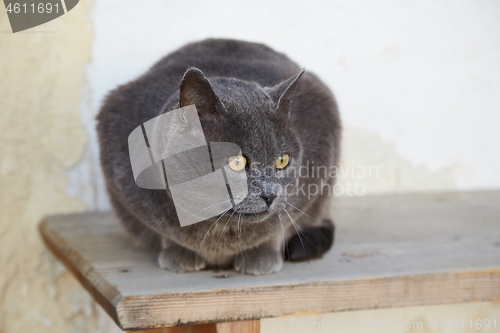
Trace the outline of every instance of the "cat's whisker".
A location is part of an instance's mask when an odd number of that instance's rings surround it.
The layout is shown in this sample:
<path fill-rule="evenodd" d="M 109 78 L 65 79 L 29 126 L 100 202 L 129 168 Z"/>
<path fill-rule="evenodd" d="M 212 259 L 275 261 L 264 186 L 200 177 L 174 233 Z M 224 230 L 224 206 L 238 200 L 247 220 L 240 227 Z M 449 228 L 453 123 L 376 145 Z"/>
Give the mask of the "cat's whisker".
<path fill-rule="evenodd" d="M 200 250 L 202 246 L 205 239 L 211 230 L 217 223 L 231 208 L 229 208 L 223 212 L 211 226 L 205 234 L 200 244 L 199 248 Z"/>
<path fill-rule="evenodd" d="M 292 222 L 294 225 L 295 229 L 296 229 L 300 240 L 300 235 L 304 236 L 305 240 L 307 240 L 310 244 L 319 249 L 319 248 L 314 241 L 310 239 L 304 231 L 296 222 L 292 221 Z M 288 215 L 291 218 L 290 214 L 284 209 L 285 211 Z"/>
<path fill-rule="evenodd" d="M 283 241 L 283 257 L 285 254 L 285 249 L 288 253 L 288 245 L 286 241 L 286 239 L 284 225 L 282 218 L 281 213 L 282 212 L 278 211 L 278 216 L 279 218 L 282 231 Z M 286 248 L 285 247 L 286 245 Z"/>
<path fill-rule="evenodd" d="M 314 218 L 306 213 L 295 206 L 287 202 L 285 203 L 287 204 L 294 208 L 306 216 L 314 220 L 315 221 L 320 222 L 320 221 Z"/>
<path fill-rule="evenodd" d="M 301 237 L 300 232 L 297 225 L 296 224 L 290 215 L 287 211 L 286 209 L 283 209 L 288 216 L 293 225 L 297 232 L 297 234 L 302 245 L 304 252 L 305 254 L 306 252 L 305 247 Z"/>
<path fill-rule="evenodd" d="M 233 212 L 228 219 L 221 232 L 218 242 L 216 246 L 216 248 L 209 259 L 210 260 L 211 260 L 213 256 L 217 251 L 225 230 L 228 224 L 232 217 L 235 213 L 234 209 Z"/>
<path fill-rule="evenodd" d="M 194 214 L 192 215 L 195 216 L 200 213 L 204 211 L 221 205 L 225 204 L 229 202 L 231 202 L 231 200 L 227 200 L 220 202 L 211 206 L 205 208 L 201 210 Z M 228 210 L 232 208 L 231 206 Z"/>
<path fill-rule="evenodd" d="M 241 222 L 241 214 L 242 213 L 238 214 L 238 220 L 237 231 L 239 247 L 240 251 L 243 261 L 244 265 L 245 264 L 245 260 L 242 249 L 241 240 L 242 223 Z"/>

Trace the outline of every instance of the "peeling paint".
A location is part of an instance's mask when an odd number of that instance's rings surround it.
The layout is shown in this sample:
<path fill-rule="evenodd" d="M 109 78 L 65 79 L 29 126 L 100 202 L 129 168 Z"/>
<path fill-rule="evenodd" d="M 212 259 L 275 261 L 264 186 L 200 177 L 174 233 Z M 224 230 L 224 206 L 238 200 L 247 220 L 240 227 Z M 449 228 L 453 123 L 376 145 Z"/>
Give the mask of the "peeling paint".
<path fill-rule="evenodd" d="M 457 183 L 468 175 L 468 170 L 467 166 L 456 163 L 451 164 L 441 169 L 434 171 L 413 164 L 397 153 L 394 144 L 383 141 L 379 135 L 373 132 L 356 128 L 346 127 L 343 134 L 340 166 L 340 170 L 349 170 L 353 168 L 372 170 L 360 178 L 358 173 L 345 172 L 338 178 L 337 183 L 345 189 L 357 187 L 363 190 L 363 194 L 387 193 L 398 193 L 424 191 L 444 191 L 457 189 Z M 349 195 L 346 191 L 341 195 Z"/>

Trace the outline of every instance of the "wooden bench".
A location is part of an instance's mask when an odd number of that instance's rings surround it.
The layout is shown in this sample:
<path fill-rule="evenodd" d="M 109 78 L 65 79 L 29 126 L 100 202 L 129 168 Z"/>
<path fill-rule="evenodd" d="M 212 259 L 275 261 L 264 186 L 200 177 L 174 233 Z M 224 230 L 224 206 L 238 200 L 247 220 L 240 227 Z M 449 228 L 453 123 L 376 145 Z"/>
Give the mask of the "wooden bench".
<path fill-rule="evenodd" d="M 205 271 L 178 275 L 161 269 L 157 266 L 157 254 L 146 252 L 134 247 L 112 213 L 87 213 L 47 217 L 40 225 L 41 234 L 46 244 L 123 330 L 143 330 L 155 328 L 160 332 L 259 332 L 259 318 L 367 309 L 496 300 L 500 299 L 500 192 L 445 193 L 335 198 L 332 212 L 337 228 L 334 248 L 323 259 L 302 263 L 285 263 L 282 271 L 274 275 L 258 277 L 241 275 L 232 271 Z"/>

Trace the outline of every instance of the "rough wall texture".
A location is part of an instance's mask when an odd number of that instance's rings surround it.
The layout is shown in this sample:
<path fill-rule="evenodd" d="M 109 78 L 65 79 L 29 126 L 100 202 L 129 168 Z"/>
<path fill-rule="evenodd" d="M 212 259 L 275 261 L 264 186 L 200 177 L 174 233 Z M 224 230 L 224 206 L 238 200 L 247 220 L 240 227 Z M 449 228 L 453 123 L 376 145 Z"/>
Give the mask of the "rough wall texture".
<path fill-rule="evenodd" d="M 457 182 L 466 177 L 468 169 L 464 166 L 457 163 L 452 163 L 437 170 L 429 170 L 426 166 L 416 165 L 398 153 L 394 144 L 383 140 L 377 133 L 352 127 L 345 127 L 343 133 L 341 163 L 338 174 L 338 190 L 335 194 L 350 195 L 358 195 L 384 193 L 403 193 L 421 191 L 446 191 L 457 190 Z"/>
<path fill-rule="evenodd" d="M 44 215 L 62 212 L 84 210 L 84 205 L 66 194 L 66 170 L 79 162 L 86 144 L 86 138 L 80 120 L 80 96 L 85 78 L 85 64 L 89 62 L 93 32 L 90 19 L 91 3 L 81 1 L 72 11 L 56 20 L 23 33 L 11 34 L 5 10 L 0 10 L 0 79 L 2 83 L 0 94 L 0 241 L 2 248 L 0 256 L 0 332 L 87 332 L 105 329 L 106 323 L 99 319 L 95 305 L 75 280 L 45 249 L 38 234 L 37 226 Z"/>

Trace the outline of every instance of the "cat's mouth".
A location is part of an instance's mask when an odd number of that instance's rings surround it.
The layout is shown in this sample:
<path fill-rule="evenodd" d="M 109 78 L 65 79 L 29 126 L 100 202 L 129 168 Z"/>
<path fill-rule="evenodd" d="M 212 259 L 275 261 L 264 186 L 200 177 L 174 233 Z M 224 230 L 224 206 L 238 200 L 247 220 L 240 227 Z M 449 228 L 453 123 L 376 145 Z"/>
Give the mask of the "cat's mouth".
<path fill-rule="evenodd" d="M 266 220 L 271 216 L 278 213 L 278 210 L 269 208 L 264 210 L 255 212 L 256 211 L 247 211 L 240 209 L 233 209 L 234 215 L 240 218 L 240 219 L 250 223 L 258 223 L 262 222 Z"/>
<path fill-rule="evenodd" d="M 246 211 L 242 211 L 237 209 L 233 211 L 235 215 L 240 215 L 241 219 L 245 219 L 245 221 L 256 223 L 261 222 L 268 218 L 272 213 L 267 210 L 262 211 L 258 212 Z"/>

